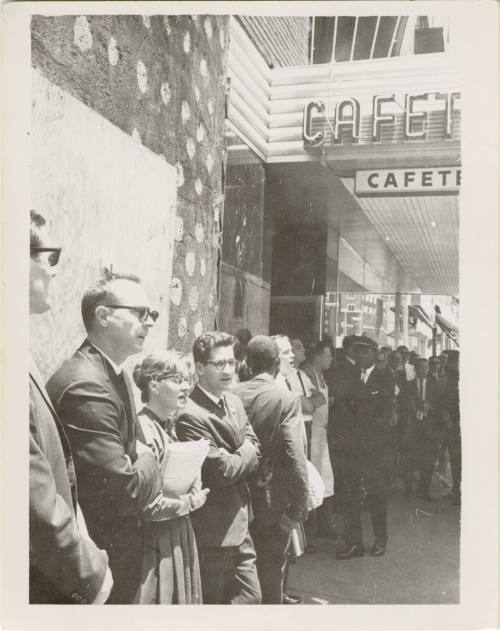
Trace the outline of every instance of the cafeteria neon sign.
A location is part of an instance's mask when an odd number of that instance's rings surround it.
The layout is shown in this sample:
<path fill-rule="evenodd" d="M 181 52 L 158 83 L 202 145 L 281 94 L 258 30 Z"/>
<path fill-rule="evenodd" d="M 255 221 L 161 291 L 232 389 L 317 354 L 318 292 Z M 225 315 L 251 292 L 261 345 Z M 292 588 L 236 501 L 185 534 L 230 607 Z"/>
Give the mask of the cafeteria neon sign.
<path fill-rule="evenodd" d="M 353 142 L 360 141 L 361 109 L 359 101 L 352 97 L 348 97 L 337 102 L 334 109 L 333 117 L 327 116 L 325 103 L 320 100 L 314 100 L 307 103 L 304 108 L 303 121 L 303 140 L 310 147 L 320 147 L 324 144 L 326 137 L 325 131 L 321 129 L 317 131 L 313 131 L 313 118 L 318 114 L 322 115 L 331 131 L 334 143 L 342 143 L 342 136 L 345 131 L 350 131 Z M 432 94 L 436 100 L 444 101 L 443 137 L 449 139 L 453 137 L 455 102 L 461 96 L 457 91 L 445 93 L 405 94 L 403 111 L 404 127 L 404 140 L 425 138 L 427 134 L 427 111 L 418 111 L 418 101 L 427 101 Z M 397 104 L 395 94 L 387 96 L 375 95 L 372 100 L 371 123 L 371 140 L 375 142 L 379 141 L 383 128 L 396 125 L 396 115 L 387 111 L 388 103 Z"/>

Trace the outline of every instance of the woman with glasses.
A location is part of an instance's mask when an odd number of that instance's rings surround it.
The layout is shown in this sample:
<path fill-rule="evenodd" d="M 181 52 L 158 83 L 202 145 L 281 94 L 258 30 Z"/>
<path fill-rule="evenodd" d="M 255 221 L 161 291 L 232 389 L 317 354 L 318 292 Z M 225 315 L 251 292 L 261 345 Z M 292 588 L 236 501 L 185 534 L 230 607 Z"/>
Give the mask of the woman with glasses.
<path fill-rule="evenodd" d="M 198 553 L 189 513 L 203 506 L 208 490 L 201 490 L 201 478 L 199 478 L 188 494 L 169 498 L 169 488 L 164 488 L 159 500 L 148 507 L 144 517 L 148 522 L 145 528 L 141 586 L 136 603 L 141 604 L 201 604 L 202 598 Z M 144 407 L 137 416 L 148 445 L 153 451 L 163 472 L 166 464 L 166 457 L 170 444 L 177 441 L 175 430 L 175 418 L 185 404 L 193 383 L 189 363 L 174 351 L 159 351 L 148 356 L 134 368 L 134 380 L 140 391 Z"/>

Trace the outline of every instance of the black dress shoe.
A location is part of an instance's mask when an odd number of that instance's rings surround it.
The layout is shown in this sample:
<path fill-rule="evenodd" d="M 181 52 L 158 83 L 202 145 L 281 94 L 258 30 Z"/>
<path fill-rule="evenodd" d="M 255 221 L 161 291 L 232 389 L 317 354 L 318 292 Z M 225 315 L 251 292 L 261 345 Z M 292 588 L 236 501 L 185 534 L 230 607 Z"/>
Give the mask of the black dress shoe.
<path fill-rule="evenodd" d="M 336 558 L 339 560 L 343 560 L 358 557 L 364 556 L 365 550 L 363 544 L 355 544 L 350 546 L 349 546 L 342 550 L 336 553 Z"/>
<path fill-rule="evenodd" d="M 282 604 L 289 605 L 295 605 L 302 604 L 303 600 L 300 597 L 284 593 L 283 596 Z"/>
<path fill-rule="evenodd" d="M 372 547 L 370 551 L 370 555 L 374 557 L 379 557 L 384 555 L 386 550 L 386 544 L 382 542 L 375 542 Z"/>

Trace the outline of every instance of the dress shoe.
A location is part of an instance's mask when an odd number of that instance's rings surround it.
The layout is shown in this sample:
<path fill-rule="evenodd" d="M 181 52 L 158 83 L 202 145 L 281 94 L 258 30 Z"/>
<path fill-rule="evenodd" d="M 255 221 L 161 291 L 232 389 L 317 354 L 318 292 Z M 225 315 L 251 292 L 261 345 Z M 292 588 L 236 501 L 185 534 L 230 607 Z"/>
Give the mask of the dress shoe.
<path fill-rule="evenodd" d="M 364 546 L 361 544 L 355 544 L 350 546 L 349 546 L 342 550 L 336 553 L 336 558 L 339 560 L 343 560 L 363 556 L 365 552 Z"/>
<path fill-rule="evenodd" d="M 299 597 L 294 595 L 290 595 L 285 593 L 283 595 L 282 604 L 287 605 L 295 605 L 302 604 L 303 600 Z"/>
<path fill-rule="evenodd" d="M 370 555 L 374 557 L 379 557 L 384 555 L 386 550 L 386 544 L 383 542 L 379 542 L 375 541 L 370 551 Z"/>

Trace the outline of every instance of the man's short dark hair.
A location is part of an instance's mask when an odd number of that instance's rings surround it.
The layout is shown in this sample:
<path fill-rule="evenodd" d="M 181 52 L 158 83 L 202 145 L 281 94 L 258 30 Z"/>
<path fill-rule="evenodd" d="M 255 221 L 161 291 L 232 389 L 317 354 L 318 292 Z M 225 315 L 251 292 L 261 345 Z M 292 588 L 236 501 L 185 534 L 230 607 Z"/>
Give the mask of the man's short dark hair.
<path fill-rule="evenodd" d="M 423 362 L 428 363 L 428 361 L 426 358 L 418 356 L 415 360 L 415 367 L 420 364 L 425 363 Z"/>
<path fill-rule="evenodd" d="M 122 274 L 116 273 L 106 270 L 100 278 L 84 292 L 81 303 L 81 310 L 83 322 L 86 330 L 89 331 L 93 324 L 95 317 L 95 311 L 97 307 L 106 303 L 112 296 L 112 285 L 115 281 L 122 280 L 126 280 L 140 284 L 141 280 L 138 276 L 129 274 Z"/>
<path fill-rule="evenodd" d="M 251 339 L 247 347 L 247 363 L 253 376 L 255 376 L 264 372 L 269 372 L 276 368 L 279 355 L 279 347 L 275 340 L 268 336 L 262 335 L 257 335 Z"/>
<path fill-rule="evenodd" d="M 203 363 L 210 360 L 211 353 L 214 348 L 226 346 L 234 346 L 234 337 L 224 332 L 207 332 L 197 337 L 194 342 L 193 347 L 193 357 L 195 362 Z"/>
<path fill-rule="evenodd" d="M 308 359 L 312 359 L 317 356 L 321 354 L 327 348 L 331 350 L 331 345 L 329 341 L 325 340 L 321 340 L 316 342 L 307 348 L 306 353 Z"/>
<path fill-rule="evenodd" d="M 46 222 L 45 218 L 40 214 L 34 210 L 30 210 L 30 251 L 34 248 L 42 247 L 42 242 L 40 234 L 40 229 L 45 226 Z"/>

